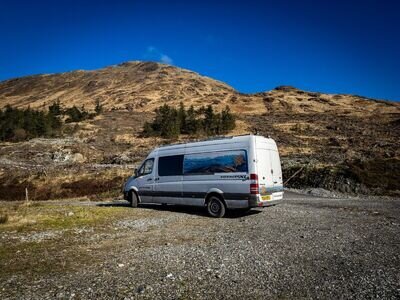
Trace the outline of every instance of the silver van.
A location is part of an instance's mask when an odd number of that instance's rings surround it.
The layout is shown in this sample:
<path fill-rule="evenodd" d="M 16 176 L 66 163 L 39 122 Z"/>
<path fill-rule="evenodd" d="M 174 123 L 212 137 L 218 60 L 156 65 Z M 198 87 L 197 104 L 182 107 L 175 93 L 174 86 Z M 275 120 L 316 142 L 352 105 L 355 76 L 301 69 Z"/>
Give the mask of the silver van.
<path fill-rule="evenodd" d="M 279 203 L 283 197 L 283 187 L 281 166 L 277 146 L 274 140 L 256 135 L 245 135 L 166 146 L 154 149 L 147 157 L 133 176 L 128 179 L 123 188 L 124 197 L 134 208 L 140 203 L 173 204 L 206 207 L 210 217 L 223 217 L 227 209 L 247 209 L 272 205 Z"/>

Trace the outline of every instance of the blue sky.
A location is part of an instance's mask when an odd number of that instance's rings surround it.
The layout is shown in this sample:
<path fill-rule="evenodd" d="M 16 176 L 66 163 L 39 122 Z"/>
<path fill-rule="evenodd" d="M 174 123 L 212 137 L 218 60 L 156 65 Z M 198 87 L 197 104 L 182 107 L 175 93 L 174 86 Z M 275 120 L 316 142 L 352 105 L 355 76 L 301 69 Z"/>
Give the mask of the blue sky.
<path fill-rule="evenodd" d="M 242 92 L 257 92 L 269 90 L 279 85 L 292 85 L 302 89 L 335 93 L 348 93 L 383 99 L 400 100 L 400 22 L 398 1 L 338 1 L 195 1 L 191 3 L 187 1 L 64 1 L 8 1 L 0 0 L 0 80 L 33 74 L 61 72 L 78 69 L 94 69 L 131 60 L 150 60 L 161 61 L 192 70 L 225 82 Z"/>

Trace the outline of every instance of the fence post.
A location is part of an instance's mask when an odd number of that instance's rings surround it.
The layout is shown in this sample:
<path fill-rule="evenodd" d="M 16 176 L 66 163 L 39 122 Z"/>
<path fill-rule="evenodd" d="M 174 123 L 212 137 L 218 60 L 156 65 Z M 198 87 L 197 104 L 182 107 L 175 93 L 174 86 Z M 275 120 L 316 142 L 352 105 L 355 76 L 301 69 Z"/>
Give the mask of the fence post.
<path fill-rule="evenodd" d="M 28 192 L 28 188 L 26 186 L 25 190 L 25 194 L 26 204 L 28 204 L 29 200 Z"/>

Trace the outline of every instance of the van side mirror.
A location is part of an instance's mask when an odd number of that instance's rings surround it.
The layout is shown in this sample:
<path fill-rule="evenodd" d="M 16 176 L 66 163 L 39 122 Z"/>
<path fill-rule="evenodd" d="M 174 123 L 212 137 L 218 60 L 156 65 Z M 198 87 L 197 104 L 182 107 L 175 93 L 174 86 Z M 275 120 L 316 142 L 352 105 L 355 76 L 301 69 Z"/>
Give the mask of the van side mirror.
<path fill-rule="evenodd" d="M 136 167 L 134 170 L 134 177 L 138 177 L 138 170 Z"/>

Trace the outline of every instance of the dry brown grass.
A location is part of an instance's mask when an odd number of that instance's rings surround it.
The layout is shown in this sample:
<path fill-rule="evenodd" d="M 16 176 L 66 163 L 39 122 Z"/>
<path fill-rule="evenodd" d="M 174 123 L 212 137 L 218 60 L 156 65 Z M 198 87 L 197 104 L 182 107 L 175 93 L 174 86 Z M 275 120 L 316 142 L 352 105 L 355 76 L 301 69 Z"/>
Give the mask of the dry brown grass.
<path fill-rule="evenodd" d="M 7 223 L 7 222 L 9 218 L 7 214 L 5 213 L 0 213 L 0 224 L 4 224 Z"/>
<path fill-rule="evenodd" d="M 307 92 L 293 88 L 273 90 L 257 94 L 245 94 L 239 93 L 226 84 L 190 71 L 157 63 L 130 62 L 118 67 L 106 68 L 88 72 L 84 71 L 78 71 L 61 74 L 33 76 L 22 78 L 17 81 L 5 81 L 0 84 L 0 108 L 8 104 L 19 107 L 44 108 L 59 99 L 64 106 L 83 105 L 90 110 L 94 110 L 95 99 L 99 99 L 107 111 L 118 110 L 141 112 L 152 112 L 156 108 L 165 103 L 177 107 L 181 101 L 187 106 L 193 105 L 197 108 L 202 105 L 214 104 L 219 111 L 228 104 L 234 113 L 258 115 L 272 111 L 303 113 L 330 112 L 341 112 L 357 115 L 374 112 L 378 110 L 382 113 L 389 113 L 398 112 L 400 108 L 399 104 L 382 101 L 372 101 L 363 97 L 348 95 L 337 95 Z M 263 103 L 266 98 L 269 98 L 267 108 Z"/>
<path fill-rule="evenodd" d="M 87 197 L 95 199 L 104 198 L 111 198 L 121 196 L 121 187 L 127 178 L 133 174 L 133 170 L 122 166 L 120 168 L 102 169 L 97 170 L 73 169 L 58 170 L 54 169 L 46 175 L 26 174 L 20 174 L 21 178 L 14 178 L 14 182 L 8 183 L 4 183 L 0 185 L 0 195 L 2 200 L 25 200 L 25 187 L 28 186 L 29 200 L 42 200 L 66 198 L 81 197 Z"/>

